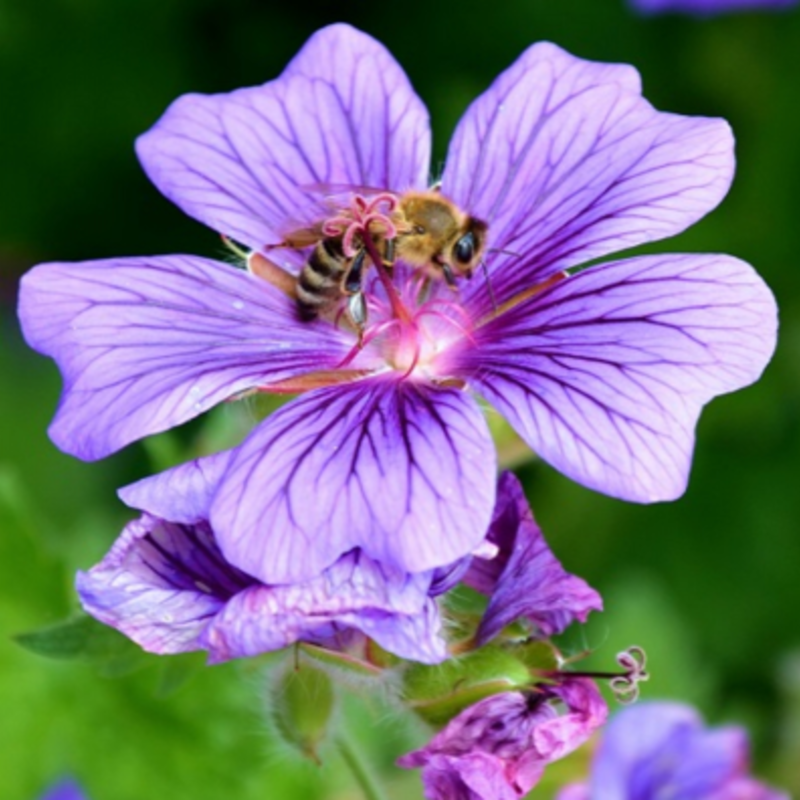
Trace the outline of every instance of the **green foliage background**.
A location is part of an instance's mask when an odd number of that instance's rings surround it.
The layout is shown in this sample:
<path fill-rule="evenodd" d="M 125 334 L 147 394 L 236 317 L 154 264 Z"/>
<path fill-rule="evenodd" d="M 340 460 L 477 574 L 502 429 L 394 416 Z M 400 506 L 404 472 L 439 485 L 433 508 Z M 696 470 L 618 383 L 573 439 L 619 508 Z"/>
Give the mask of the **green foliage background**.
<path fill-rule="evenodd" d="M 23 347 L 14 315 L 17 277 L 33 263 L 120 255 L 181 252 L 219 255 L 218 237 L 183 215 L 148 184 L 133 155 L 132 139 L 151 125 L 171 100 L 185 91 L 219 92 L 272 79 L 315 28 L 338 19 L 354 23 L 389 45 L 433 113 L 436 159 L 443 160 L 449 133 L 468 103 L 531 42 L 547 38 L 586 58 L 633 63 L 642 71 L 647 98 L 666 111 L 727 117 L 737 133 L 739 167 L 734 187 L 722 207 L 685 234 L 652 250 L 724 251 L 751 261 L 771 284 L 782 308 L 781 342 L 774 362 L 759 385 L 711 404 L 701 421 L 691 486 L 685 497 L 672 504 L 638 508 L 576 486 L 539 462 L 521 468 L 530 499 L 553 548 L 567 566 L 603 592 L 607 608 L 573 646 L 594 648 L 593 662 L 608 668 L 616 651 L 636 641 L 649 651 L 653 677 L 644 694 L 696 701 L 712 721 L 744 721 L 754 734 L 759 772 L 800 793 L 800 525 L 800 285 L 797 258 L 800 247 L 800 10 L 783 14 L 739 14 L 703 21 L 680 17 L 638 18 L 619 0 L 507 0 L 503 3 L 423 2 L 276 3 L 254 0 L 0 0 L 0 592 L 0 798 L 28 800 L 59 775 L 75 775 L 93 800 L 357 798 L 336 752 L 322 750 L 322 767 L 302 763 L 274 741 L 263 711 L 268 682 L 263 663 L 231 664 L 206 670 L 195 656 L 174 660 L 132 657 L 102 671 L 87 661 L 51 661 L 21 649 L 11 636 L 59 620 L 76 608 L 71 576 L 99 559 L 127 518 L 114 489 L 151 471 L 168 450 L 189 440 L 183 432 L 146 449 L 139 444 L 100 464 L 82 464 L 56 451 L 45 435 L 61 386 L 54 365 Z M 380 766 L 396 799 L 422 797 L 417 776 L 391 770 L 394 756 L 425 737 L 420 726 L 396 724 L 390 706 L 358 694 L 340 716 Z M 555 781 L 580 770 L 581 755 L 554 769 L 536 796 L 551 797 Z M 215 420 L 226 426 L 237 412 L 222 409 Z"/>

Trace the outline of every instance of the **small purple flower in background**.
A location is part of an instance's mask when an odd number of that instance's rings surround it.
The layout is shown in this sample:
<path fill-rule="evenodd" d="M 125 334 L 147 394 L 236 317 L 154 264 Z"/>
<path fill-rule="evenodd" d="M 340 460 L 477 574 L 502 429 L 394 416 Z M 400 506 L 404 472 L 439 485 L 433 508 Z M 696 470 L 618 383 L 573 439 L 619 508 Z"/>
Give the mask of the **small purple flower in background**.
<path fill-rule="evenodd" d="M 145 513 L 129 524 L 101 563 L 77 578 L 78 593 L 86 612 L 123 632 L 146 650 L 164 655 L 205 648 L 212 663 L 279 649 L 300 640 L 339 650 L 358 651 L 367 636 L 401 658 L 427 663 L 442 662 L 448 654 L 438 607 L 433 598 L 446 592 L 461 579 L 492 597 L 480 629 L 480 644 L 520 617 L 528 617 L 537 628 L 531 634 L 538 639 L 561 632 L 575 620 L 585 621 L 588 611 L 601 609 L 600 597 L 579 578 L 566 574 L 547 547 L 532 517 L 519 484 L 509 472 L 500 477 L 496 514 L 486 540 L 494 558 L 468 557 L 446 568 L 413 574 L 402 573 L 372 560 L 357 550 L 346 554 L 317 577 L 304 582 L 267 586 L 226 562 L 208 519 L 208 507 L 233 453 L 229 451 L 172 469 L 123 489 L 120 493 L 127 504 Z"/>
<path fill-rule="evenodd" d="M 64 779 L 55 784 L 47 790 L 39 798 L 39 800 L 87 800 L 86 796 L 82 791 L 79 785 L 74 780 L 68 779 Z"/>
<path fill-rule="evenodd" d="M 731 726 L 707 729 L 697 712 L 689 706 L 671 702 L 648 702 L 620 711 L 605 729 L 593 759 L 589 782 L 564 787 L 556 800 L 657 800 L 668 797 L 672 800 L 789 800 L 788 796 L 749 777 L 749 760 L 747 735 L 742 728 Z"/>
<path fill-rule="evenodd" d="M 594 683 L 588 679 L 575 678 L 552 684 L 541 684 L 526 692 L 507 692 L 481 700 L 458 715 L 423 748 L 401 757 L 397 764 L 406 768 L 421 767 L 427 800 L 517 800 L 527 794 L 538 781 L 547 765 L 567 755 L 584 742 L 606 719 L 607 707 Z"/>
<path fill-rule="evenodd" d="M 83 459 L 98 459 L 141 437 L 178 425 L 220 402 L 252 390 L 305 393 L 260 424 L 237 450 L 210 503 L 210 520 L 225 560 L 270 585 L 314 579 L 352 549 L 403 574 L 443 567 L 471 553 L 484 538 L 494 504 L 496 457 L 475 393 L 492 403 L 540 456 L 570 477 L 601 492 L 641 503 L 676 498 L 686 489 L 697 417 L 707 400 L 756 381 L 775 348 L 776 314 L 773 296 L 749 265 L 725 255 L 662 255 L 607 262 L 579 272 L 568 271 L 618 250 L 677 234 L 716 206 L 728 190 L 734 168 L 732 135 L 725 121 L 660 113 L 642 98 L 638 74 L 632 67 L 583 61 L 548 43 L 533 45 L 465 112 L 450 145 L 439 194 L 486 226 L 485 274 L 459 280 L 457 292 L 398 263 L 392 278 L 376 263 L 364 283 L 369 322 L 361 333 L 330 318 L 303 320 L 286 289 L 310 257 L 311 249 L 280 247 L 289 230 L 326 219 L 341 226 L 368 202 L 356 193 L 333 210 L 315 186 L 374 186 L 395 197 L 428 187 L 430 136 L 427 113 L 399 66 L 379 43 L 346 25 L 334 25 L 315 34 L 276 81 L 224 95 L 181 97 L 137 144 L 139 158 L 158 189 L 192 216 L 251 248 L 249 272 L 193 256 L 136 257 L 37 267 L 23 279 L 19 313 L 28 343 L 58 361 L 66 385 L 50 434 L 59 447 Z"/>
<path fill-rule="evenodd" d="M 645 13 L 679 12 L 704 16 L 730 12 L 767 9 L 785 9 L 797 5 L 798 0 L 628 0 L 632 7 Z"/>

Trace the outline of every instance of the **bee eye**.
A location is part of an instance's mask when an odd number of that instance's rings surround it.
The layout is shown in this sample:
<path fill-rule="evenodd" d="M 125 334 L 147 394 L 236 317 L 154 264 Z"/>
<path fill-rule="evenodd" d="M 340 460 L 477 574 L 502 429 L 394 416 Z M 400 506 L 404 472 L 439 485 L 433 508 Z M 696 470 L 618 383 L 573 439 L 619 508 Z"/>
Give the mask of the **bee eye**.
<path fill-rule="evenodd" d="M 453 253 L 455 260 L 463 264 L 468 264 L 473 260 L 475 253 L 475 240 L 472 232 L 469 232 L 459 239 L 454 248 Z"/>

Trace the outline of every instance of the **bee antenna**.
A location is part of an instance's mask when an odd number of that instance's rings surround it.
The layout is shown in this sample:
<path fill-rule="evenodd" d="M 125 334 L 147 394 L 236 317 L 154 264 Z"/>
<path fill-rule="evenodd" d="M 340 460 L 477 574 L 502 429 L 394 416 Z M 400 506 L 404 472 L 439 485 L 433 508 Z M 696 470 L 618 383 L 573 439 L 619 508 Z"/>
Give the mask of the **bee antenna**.
<path fill-rule="evenodd" d="M 489 294 L 494 312 L 498 310 L 496 299 L 491 283 L 487 265 L 485 260 L 481 259 L 480 262 Z"/>

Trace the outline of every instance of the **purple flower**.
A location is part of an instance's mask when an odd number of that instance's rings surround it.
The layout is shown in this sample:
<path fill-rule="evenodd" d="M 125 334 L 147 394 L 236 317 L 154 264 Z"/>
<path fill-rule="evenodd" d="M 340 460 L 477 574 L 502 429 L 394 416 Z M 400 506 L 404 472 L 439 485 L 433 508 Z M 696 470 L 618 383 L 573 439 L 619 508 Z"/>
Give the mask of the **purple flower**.
<path fill-rule="evenodd" d="M 495 695 L 480 701 L 457 716 L 423 748 L 401 757 L 397 763 L 403 767 L 421 767 L 427 800 L 516 800 L 526 795 L 537 782 L 548 764 L 565 756 L 581 744 L 606 720 L 607 707 L 594 683 L 586 679 L 570 679 L 558 684 L 534 687 L 530 692 L 511 692 Z"/>
<path fill-rule="evenodd" d="M 727 726 L 714 729 L 705 728 L 699 715 L 690 706 L 669 702 L 648 702 L 620 711 L 606 728 L 593 760 L 590 779 L 587 783 L 569 785 L 559 793 L 558 800 L 653 800 L 667 796 L 674 800 L 788 800 L 788 796 L 754 780 L 748 774 L 748 745 L 746 732 L 739 727 Z"/>
<path fill-rule="evenodd" d="M 481 646 L 495 636 L 506 626 L 523 617 L 532 623 L 538 636 L 545 638 L 561 633 L 575 620 L 585 622 L 590 610 L 602 610 L 602 600 L 599 594 L 581 579 L 566 572 L 550 550 L 533 516 L 518 479 L 511 472 L 505 472 L 499 479 L 497 501 L 487 540 L 499 548 L 492 560 L 474 556 L 463 581 L 491 598 L 477 632 L 476 641 Z"/>
<path fill-rule="evenodd" d="M 64 779 L 51 786 L 44 794 L 40 796 L 39 800 L 86 800 L 86 796 L 82 791 L 79 785 L 74 780 L 68 779 Z"/>
<path fill-rule="evenodd" d="M 630 4 L 636 9 L 645 13 L 680 12 L 705 16 L 728 12 L 765 9 L 785 9 L 796 5 L 799 0 L 629 0 Z"/>
<path fill-rule="evenodd" d="M 725 121 L 657 112 L 641 95 L 638 75 L 632 67 L 586 62 L 548 43 L 531 46 L 466 112 L 450 145 L 440 193 L 487 226 L 486 275 L 458 281 L 458 293 L 398 263 L 392 281 L 375 266 L 366 275 L 368 322 L 361 342 L 351 328 L 332 319 L 301 320 L 296 304 L 283 290 L 309 257 L 310 249 L 270 248 L 271 267 L 262 254 L 299 225 L 342 220 L 365 199 L 352 195 L 334 208 L 319 186 L 375 186 L 395 195 L 428 186 L 430 138 L 427 113 L 399 66 L 379 43 L 346 25 L 334 25 L 315 34 L 276 81 L 224 95 L 181 97 L 136 145 L 145 170 L 161 191 L 192 216 L 252 249 L 249 272 L 193 256 L 138 257 L 38 266 L 23 279 L 19 314 L 28 343 L 58 361 L 66 388 L 49 433 L 60 448 L 86 460 L 102 457 L 136 439 L 178 425 L 225 399 L 253 390 L 305 393 L 260 424 L 236 452 L 211 502 L 209 518 L 225 560 L 270 585 L 313 579 L 353 549 L 404 574 L 445 566 L 473 551 L 485 535 L 494 504 L 495 454 L 476 394 L 492 403 L 541 457 L 577 481 L 613 496 L 643 502 L 676 498 L 686 489 L 696 420 L 705 402 L 757 380 L 775 346 L 776 312 L 773 296 L 749 265 L 731 257 L 709 254 L 645 256 L 572 270 L 612 252 L 679 233 L 717 205 L 728 189 L 733 171 L 733 138 Z"/>
<path fill-rule="evenodd" d="M 209 502 L 232 454 L 227 452 L 175 468 L 120 490 L 125 502 L 145 513 L 129 524 L 101 563 L 77 577 L 77 587 L 84 609 L 101 621 L 120 630 L 148 651 L 167 654 L 206 649 L 211 663 L 279 649 L 297 641 L 307 641 L 340 650 L 358 648 L 368 637 L 399 656 L 433 664 L 448 657 L 438 609 L 431 595 L 436 591 L 437 571 L 410 575 L 379 563 L 357 550 L 346 553 L 314 579 L 287 585 L 265 585 L 225 561 L 208 520 Z"/>

